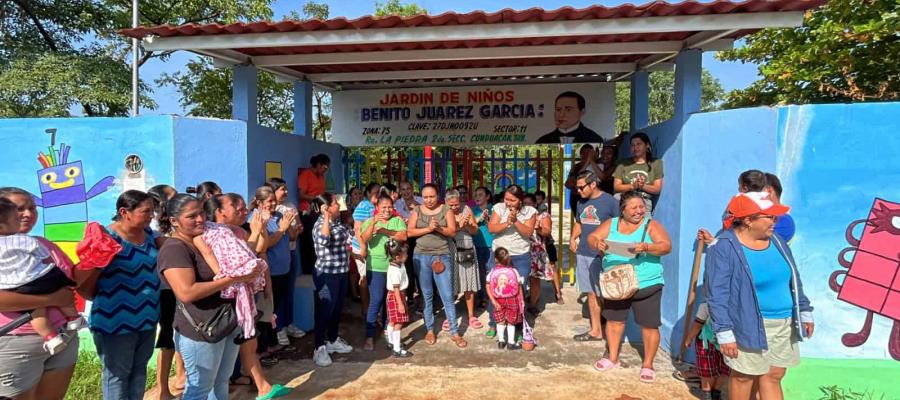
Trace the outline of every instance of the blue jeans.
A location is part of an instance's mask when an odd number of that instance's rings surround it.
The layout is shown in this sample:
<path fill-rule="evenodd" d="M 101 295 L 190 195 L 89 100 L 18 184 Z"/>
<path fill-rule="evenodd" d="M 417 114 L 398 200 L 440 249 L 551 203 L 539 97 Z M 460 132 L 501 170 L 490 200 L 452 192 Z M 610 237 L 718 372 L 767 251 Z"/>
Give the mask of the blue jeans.
<path fill-rule="evenodd" d="M 345 273 L 334 274 L 330 273 L 324 273 L 316 269 L 313 275 L 313 279 L 315 287 L 315 348 L 324 345 L 326 341 L 333 342 L 337 339 L 343 303 L 348 290 L 349 280 L 349 275 Z"/>
<path fill-rule="evenodd" d="M 239 350 L 239 346 L 234 343 L 234 339 L 239 335 L 240 330 L 236 329 L 230 335 L 216 343 L 201 342 L 190 339 L 175 332 L 176 349 L 183 357 L 186 373 L 186 383 L 185 390 L 182 396 L 182 400 L 227 400 L 229 393 L 229 378 L 232 373 Z"/>
<path fill-rule="evenodd" d="M 418 274 L 420 284 L 420 288 L 424 297 L 424 316 L 426 328 L 429 332 L 433 330 L 434 322 L 433 302 L 434 296 L 433 285 L 436 283 L 438 290 L 444 309 L 446 317 L 450 324 L 450 333 L 455 336 L 458 330 L 452 283 L 452 277 L 453 271 L 450 256 L 446 255 L 437 256 L 420 254 L 414 254 L 414 264 Z M 431 266 L 435 259 L 439 259 L 445 266 L 445 270 L 439 274 L 434 273 Z"/>
<path fill-rule="evenodd" d="M 387 272 L 376 272 L 371 270 L 367 270 L 366 277 L 369 293 L 369 304 L 366 319 L 366 338 L 374 338 L 376 333 L 376 321 L 378 314 L 385 306 L 386 286 L 387 282 L 386 280 Z M 382 314 L 382 320 L 386 319 L 386 309 Z"/>
<path fill-rule="evenodd" d="M 155 329 L 138 332 L 115 335 L 109 335 L 96 332 L 92 332 L 94 342 L 100 360 L 103 366 L 102 377 L 102 390 L 104 399 L 117 399 L 139 400 L 143 399 L 146 383 L 147 365 L 153 353 L 156 335 Z"/>
<path fill-rule="evenodd" d="M 523 295 L 527 295 L 524 291 L 527 289 L 529 281 L 529 276 L 531 269 L 531 258 L 529 253 L 519 255 L 510 256 L 513 266 L 519 275 L 524 281 L 520 286 L 520 290 L 523 290 Z M 488 300 L 489 326 L 494 328 L 496 324 L 493 311 L 493 303 Z M 495 264 L 494 258 L 490 257 L 487 269 L 488 273 L 492 270 Z M 485 288 L 489 283 L 485 281 Z"/>

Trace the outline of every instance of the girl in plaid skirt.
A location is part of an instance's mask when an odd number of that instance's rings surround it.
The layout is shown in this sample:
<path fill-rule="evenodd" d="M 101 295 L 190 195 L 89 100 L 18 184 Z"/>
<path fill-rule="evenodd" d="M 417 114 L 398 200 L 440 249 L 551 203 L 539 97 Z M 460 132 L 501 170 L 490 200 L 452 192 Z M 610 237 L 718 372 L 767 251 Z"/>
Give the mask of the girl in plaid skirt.
<path fill-rule="evenodd" d="M 401 347 L 401 332 L 403 325 L 409 321 L 409 317 L 405 293 L 408 286 L 408 277 L 404 266 L 408 256 L 408 246 L 406 242 L 390 239 L 385 245 L 385 249 L 390 261 L 387 273 L 387 298 L 388 324 L 387 328 L 388 340 L 392 347 L 394 357 L 405 358 L 412 356 L 412 353 Z"/>
<path fill-rule="evenodd" d="M 715 334 L 708 323 L 709 314 L 706 302 L 700 304 L 688 335 L 685 339 L 685 348 L 690 347 L 693 341 L 696 357 L 696 366 L 698 374 L 701 378 L 701 389 L 703 393 L 702 400 L 717 400 L 721 398 L 721 388 L 730 375 L 730 368 L 726 365 L 722 354 L 718 349 Z"/>
<path fill-rule="evenodd" d="M 513 267 L 508 251 L 502 247 L 498 247 L 494 253 L 496 262 L 494 267 L 487 278 L 488 286 L 488 295 L 493 304 L 497 330 L 498 348 L 503 349 L 516 350 L 521 348 L 520 344 L 516 343 L 515 336 L 516 324 L 523 323 L 523 311 L 524 305 L 522 289 L 520 285 L 524 284 L 524 280 Z M 504 331 L 508 334 L 508 343 L 505 339 Z"/>

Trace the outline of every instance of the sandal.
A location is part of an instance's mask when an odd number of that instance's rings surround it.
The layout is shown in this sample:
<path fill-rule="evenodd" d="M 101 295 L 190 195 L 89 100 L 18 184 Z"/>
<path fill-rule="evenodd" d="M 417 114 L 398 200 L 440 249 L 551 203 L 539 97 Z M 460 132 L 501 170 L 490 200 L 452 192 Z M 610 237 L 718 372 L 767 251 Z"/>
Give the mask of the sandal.
<path fill-rule="evenodd" d="M 478 318 L 474 317 L 470 317 L 468 324 L 468 326 L 472 328 L 473 329 L 480 329 L 484 326 L 483 325 Z"/>
<path fill-rule="evenodd" d="M 436 336 L 433 331 L 429 331 L 426 335 L 424 339 L 426 343 L 430 345 L 434 345 L 436 342 Z"/>
<path fill-rule="evenodd" d="M 450 337 L 450 340 L 454 342 L 459 348 L 463 348 L 467 347 L 467 342 L 461 336 L 457 334 Z"/>
<path fill-rule="evenodd" d="M 260 396 L 256 397 L 256 400 L 268 400 L 276 398 L 285 396 L 290 393 L 291 389 L 280 384 L 276 384 L 272 386 L 270 391 L 265 395 Z"/>
<path fill-rule="evenodd" d="M 620 362 L 612 363 L 609 359 L 604 357 L 593 364 L 594 369 L 600 372 L 606 372 L 615 369 L 620 368 L 621 364 Z"/>
<path fill-rule="evenodd" d="M 578 342 L 600 341 L 604 341 L 602 337 L 597 337 L 590 335 L 589 330 L 588 332 L 584 332 L 584 333 L 573 336 L 573 339 Z"/>
<path fill-rule="evenodd" d="M 449 331 L 450 329 L 450 322 L 449 320 L 445 320 L 442 325 L 442 330 L 445 331 Z"/>
<path fill-rule="evenodd" d="M 656 375 L 654 370 L 650 368 L 641 368 L 639 379 L 641 382 L 646 383 L 652 383 L 656 380 Z"/>
<path fill-rule="evenodd" d="M 488 330 L 485 335 L 489 338 L 493 338 L 496 336 L 497 332 L 495 327 L 491 326 Z"/>
<path fill-rule="evenodd" d="M 273 355 L 271 355 L 267 357 L 262 357 L 259 359 L 260 363 L 263 367 L 271 367 L 276 365 L 279 361 L 277 357 Z"/>
<path fill-rule="evenodd" d="M 562 305 L 566 304 L 564 298 L 561 293 L 556 294 L 556 298 L 557 304 Z"/>

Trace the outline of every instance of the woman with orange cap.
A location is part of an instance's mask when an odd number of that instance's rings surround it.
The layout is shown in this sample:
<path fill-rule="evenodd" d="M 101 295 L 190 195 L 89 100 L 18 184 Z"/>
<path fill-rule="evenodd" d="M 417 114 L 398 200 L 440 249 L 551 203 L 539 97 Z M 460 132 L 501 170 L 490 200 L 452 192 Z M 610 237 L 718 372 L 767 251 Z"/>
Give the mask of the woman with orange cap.
<path fill-rule="evenodd" d="M 713 328 L 722 353 L 732 372 L 729 383 L 730 399 L 735 400 L 749 399 L 756 385 L 763 400 L 783 399 L 781 383 L 787 368 L 799 364 L 799 341 L 813 334 L 814 326 L 810 301 L 805 295 L 795 261 L 789 248 L 779 236 L 773 234 L 775 222 L 790 209 L 771 200 L 766 192 L 751 192 L 735 195 L 728 204 L 724 229 L 707 251 L 704 285 Z"/>

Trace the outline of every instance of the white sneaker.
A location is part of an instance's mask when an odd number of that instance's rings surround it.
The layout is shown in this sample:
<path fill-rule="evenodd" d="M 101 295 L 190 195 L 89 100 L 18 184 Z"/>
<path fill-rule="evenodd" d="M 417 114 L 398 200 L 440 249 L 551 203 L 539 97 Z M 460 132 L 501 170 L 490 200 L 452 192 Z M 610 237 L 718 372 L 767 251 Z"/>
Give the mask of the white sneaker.
<path fill-rule="evenodd" d="M 326 342 L 325 346 L 329 354 L 334 353 L 344 354 L 352 352 L 353 348 L 342 338 L 338 337 L 334 342 Z"/>
<path fill-rule="evenodd" d="M 83 316 L 76 317 L 77 318 L 67 322 L 65 328 L 66 330 L 73 331 L 77 331 L 84 328 L 87 328 L 88 326 L 87 322 Z"/>
<path fill-rule="evenodd" d="M 326 367 L 332 365 L 332 360 L 327 349 L 327 345 L 322 345 L 317 348 L 314 352 L 314 356 L 313 358 L 316 365 L 322 367 Z"/>
<path fill-rule="evenodd" d="M 276 333 L 278 344 L 284 346 L 289 346 L 291 343 L 285 330 L 284 329 Z"/>
<path fill-rule="evenodd" d="M 44 342 L 43 347 L 46 351 L 53 355 L 57 354 L 64 350 L 67 346 L 66 337 L 64 334 L 60 334 Z"/>
<path fill-rule="evenodd" d="M 293 338 L 301 338 L 305 336 L 306 332 L 298 328 L 292 324 L 286 327 L 285 330 L 288 336 L 289 336 Z"/>

